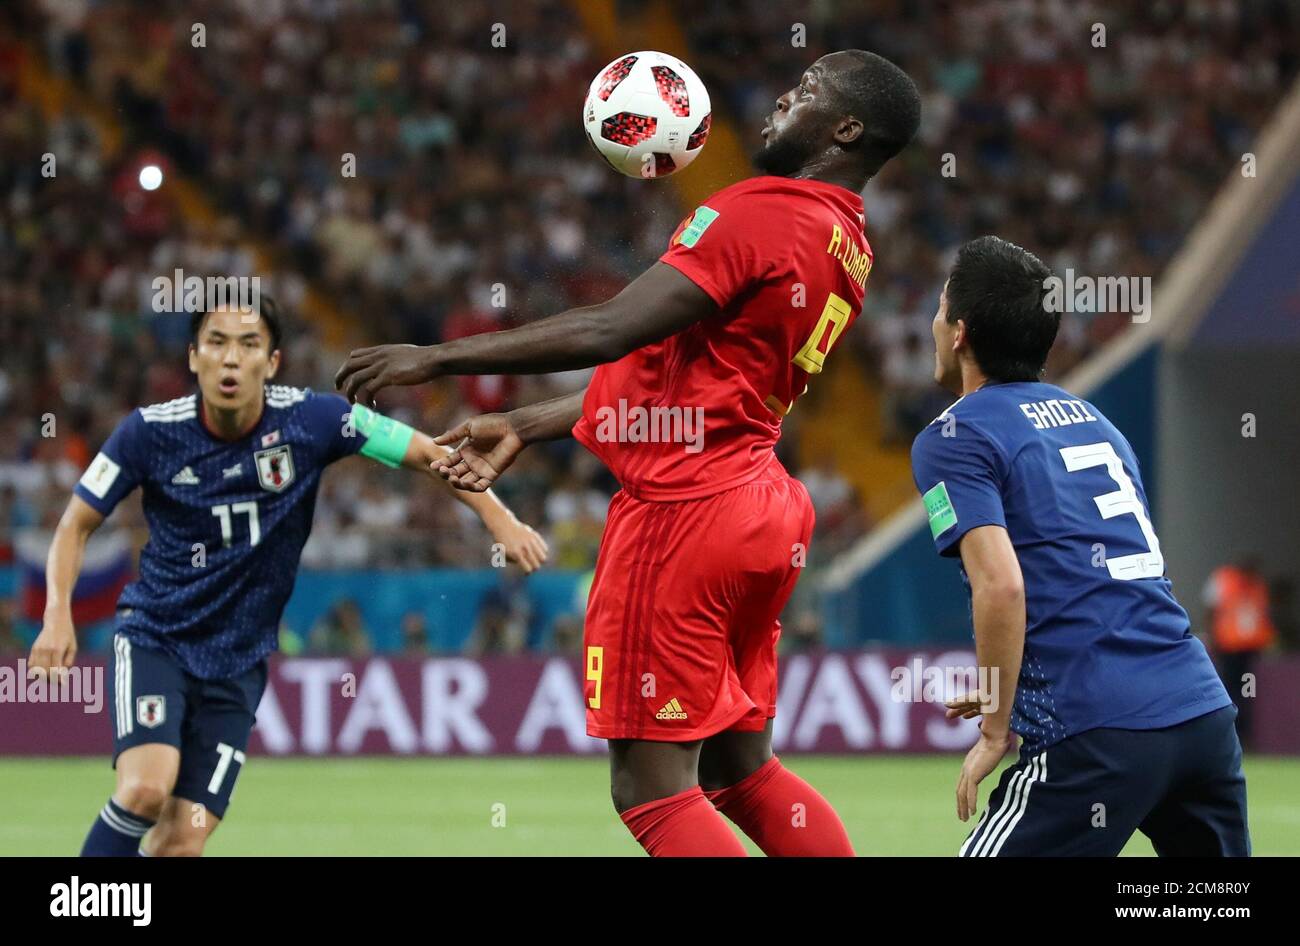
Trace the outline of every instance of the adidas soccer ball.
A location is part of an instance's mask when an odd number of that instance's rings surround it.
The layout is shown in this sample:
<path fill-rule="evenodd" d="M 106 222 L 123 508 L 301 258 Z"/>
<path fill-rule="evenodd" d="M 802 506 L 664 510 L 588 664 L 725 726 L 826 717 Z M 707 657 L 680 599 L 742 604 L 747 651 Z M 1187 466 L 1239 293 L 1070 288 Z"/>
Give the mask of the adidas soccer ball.
<path fill-rule="evenodd" d="M 702 150 L 710 128 L 711 110 L 708 92 L 696 73 L 677 58 L 659 52 L 641 51 L 621 56 L 599 72 L 591 84 L 583 108 L 584 125 L 591 144 L 615 170 L 632 177 L 650 178 L 667 176 L 687 166 Z"/>

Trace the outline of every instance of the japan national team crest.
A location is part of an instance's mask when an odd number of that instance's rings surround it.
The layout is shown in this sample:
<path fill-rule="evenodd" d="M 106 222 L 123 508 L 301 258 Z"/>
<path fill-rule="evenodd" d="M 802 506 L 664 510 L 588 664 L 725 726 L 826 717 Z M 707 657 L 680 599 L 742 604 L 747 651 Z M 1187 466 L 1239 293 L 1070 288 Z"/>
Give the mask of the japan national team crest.
<path fill-rule="evenodd" d="M 295 473 L 289 444 L 285 444 L 255 452 L 254 456 L 259 482 L 264 489 L 275 492 L 282 492 L 293 482 Z"/>
<path fill-rule="evenodd" d="M 166 717 L 165 706 L 165 697 L 160 695 L 152 695 L 137 697 L 137 719 L 139 724 L 147 728 L 156 728 L 164 723 Z"/>

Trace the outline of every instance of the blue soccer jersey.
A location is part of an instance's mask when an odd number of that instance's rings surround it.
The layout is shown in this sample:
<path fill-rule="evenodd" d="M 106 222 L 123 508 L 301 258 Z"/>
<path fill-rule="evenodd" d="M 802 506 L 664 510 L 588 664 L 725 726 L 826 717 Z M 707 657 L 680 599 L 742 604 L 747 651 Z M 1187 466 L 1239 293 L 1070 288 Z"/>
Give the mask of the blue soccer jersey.
<path fill-rule="evenodd" d="M 150 537 L 140 556 L 139 578 L 125 589 L 118 603 L 117 630 L 142 648 L 167 650 L 189 673 L 204 679 L 225 679 L 247 671 L 276 647 L 281 614 L 292 590 L 302 549 L 310 531 L 321 473 L 328 464 L 359 451 L 367 439 L 349 423 L 350 404 L 340 396 L 278 385 L 266 385 L 263 416 L 251 432 L 235 442 L 218 439 L 201 420 L 198 394 L 135 410 L 118 425 L 75 488 L 76 495 L 105 516 L 134 488 L 141 487 Z"/>
<path fill-rule="evenodd" d="M 912 449 L 913 478 L 924 499 L 934 540 L 941 555 L 957 556 L 960 537 L 976 526 L 1004 526 L 1017 553 L 1025 585 L 1027 620 L 1025 648 L 1011 724 L 1031 752 L 1093 728 L 1152 729 L 1174 725 L 1231 704 L 1202 643 L 1191 634 L 1188 616 L 1173 596 L 1134 455 L 1124 436 L 1092 405 L 1051 384 L 1026 382 L 988 385 L 959 400 L 918 435 Z"/>

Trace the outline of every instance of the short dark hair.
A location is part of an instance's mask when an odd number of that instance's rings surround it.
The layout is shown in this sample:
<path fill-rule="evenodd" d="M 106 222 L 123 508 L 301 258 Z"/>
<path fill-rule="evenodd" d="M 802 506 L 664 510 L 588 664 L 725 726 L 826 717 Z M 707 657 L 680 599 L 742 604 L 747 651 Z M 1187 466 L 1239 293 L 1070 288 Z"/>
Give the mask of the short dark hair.
<path fill-rule="evenodd" d="M 999 382 L 1039 380 L 1059 327 L 1060 313 L 1044 305 L 1051 270 L 1035 255 L 1017 245 L 994 236 L 983 236 L 962 245 L 948 280 L 946 290 L 948 323 L 964 320 L 968 340 L 977 365 L 986 376 Z"/>
<path fill-rule="evenodd" d="M 856 143 L 846 146 L 845 150 L 862 149 L 870 174 L 874 175 L 886 162 L 902 151 L 915 135 L 919 127 L 921 115 L 921 97 L 914 82 L 904 70 L 880 55 L 862 50 L 852 49 L 841 52 L 856 61 L 855 65 L 838 72 L 833 85 L 839 106 L 863 123 L 863 133 Z"/>
<path fill-rule="evenodd" d="M 268 330 L 271 342 L 270 350 L 274 351 L 280 348 L 283 335 L 283 325 L 278 306 L 273 297 L 267 294 L 260 294 L 257 310 Z M 190 332 L 192 344 L 198 345 L 198 337 L 209 311 L 201 309 L 192 313 L 190 323 Z"/>

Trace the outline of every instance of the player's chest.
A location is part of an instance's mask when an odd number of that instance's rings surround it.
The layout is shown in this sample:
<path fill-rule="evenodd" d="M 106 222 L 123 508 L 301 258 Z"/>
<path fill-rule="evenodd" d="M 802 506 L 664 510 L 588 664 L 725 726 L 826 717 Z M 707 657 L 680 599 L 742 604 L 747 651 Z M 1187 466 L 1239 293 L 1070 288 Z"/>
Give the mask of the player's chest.
<path fill-rule="evenodd" d="M 278 431 L 253 436 L 234 444 L 173 444 L 171 450 L 164 447 L 154 464 L 150 484 L 156 496 L 174 504 L 196 508 L 207 508 L 215 503 L 248 500 L 271 500 L 296 494 L 313 475 L 315 465 L 310 446 Z"/>

